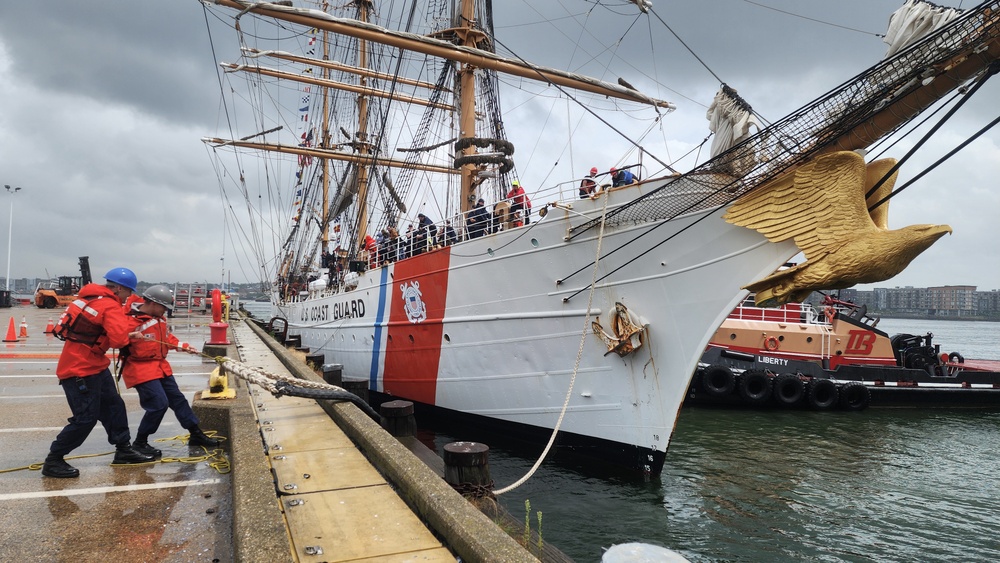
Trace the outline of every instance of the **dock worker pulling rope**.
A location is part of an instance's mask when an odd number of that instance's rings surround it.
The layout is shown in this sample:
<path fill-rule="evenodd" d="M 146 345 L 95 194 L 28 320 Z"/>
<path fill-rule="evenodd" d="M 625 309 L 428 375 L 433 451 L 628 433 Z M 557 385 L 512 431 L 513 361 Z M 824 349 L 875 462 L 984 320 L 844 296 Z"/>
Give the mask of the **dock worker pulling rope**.
<path fill-rule="evenodd" d="M 200 422 L 177 384 L 166 356 L 170 350 L 188 350 L 191 346 L 182 342 L 168 330 L 164 314 L 174 308 L 174 298 L 170 289 L 163 285 L 155 285 L 148 288 L 142 295 L 144 301 L 133 304 L 127 315 L 129 344 L 121 350 L 121 374 L 127 388 L 135 388 L 145 413 L 139 425 L 133 447 L 141 453 L 159 458 L 163 455 L 161 451 L 149 445 L 148 438 L 157 431 L 168 408 L 172 410 L 183 428 L 189 432 L 188 446 L 218 447 L 220 441 L 205 434 L 200 427 Z"/>

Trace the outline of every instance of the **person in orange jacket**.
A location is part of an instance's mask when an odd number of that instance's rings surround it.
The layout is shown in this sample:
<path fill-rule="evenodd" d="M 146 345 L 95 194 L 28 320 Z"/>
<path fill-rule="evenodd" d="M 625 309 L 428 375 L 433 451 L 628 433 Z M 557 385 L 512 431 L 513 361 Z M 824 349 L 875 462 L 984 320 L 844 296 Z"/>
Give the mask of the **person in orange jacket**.
<path fill-rule="evenodd" d="M 98 422 L 102 423 L 108 435 L 109 444 L 117 446 L 113 464 L 133 464 L 153 461 L 153 457 L 138 452 L 131 445 L 125 404 L 118 392 L 109 368 L 110 360 L 106 355 L 109 348 L 121 348 L 128 343 L 128 323 L 121 305 L 134 291 L 137 283 L 136 275 L 128 268 L 114 268 L 105 275 L 106 285 L 90 283 L 81 288 L 76 300 L 67 307 L 54 328 L 54 335 L 65 341 L 55 372 L 67 399 L 72 415 L 67 424 L 52 443 L 41 470 L 43 476 L 59 478 L 79 478 L 79 470 L 68 464 L 64 458 L 73 450 L 82 445 Z"/>
<path fill-rule="evenodd" d="M 123 352 L 122 375 L 126 388 L 135 388 L 145 413 L 138 427 L 134 447 L 138 452 L 159 458 L 162 452 L 148 444 L 148 437 L 156 432 L 168 408 L 172 410 L 183 428 L 189 432 L 188 446 L 217 447 L 220 441 L 205 434 L 199 426 L 200 422 L 184 395 L 179 389 L 166 356 L 170 350 L 191 350 L 189 344 L 181 342 L 169 330 L 163 315 L 174 307 L 174 299 L 171 290 L 163 285 L 153 285 L 143 292 L 143 302 L 134 304 L 128 314 L 129 338 L 128 353 Z"/>

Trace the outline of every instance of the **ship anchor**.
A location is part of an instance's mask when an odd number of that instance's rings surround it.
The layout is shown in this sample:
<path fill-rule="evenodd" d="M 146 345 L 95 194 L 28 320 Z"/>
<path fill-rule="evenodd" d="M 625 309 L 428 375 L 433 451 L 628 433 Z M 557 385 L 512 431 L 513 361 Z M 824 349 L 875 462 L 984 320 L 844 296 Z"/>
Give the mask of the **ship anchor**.
<path fill-rule="evenodd" d="M 610 328 L 614 332 L 614 336 L 607 333 L 597 319 L 591 323 L 593 331 L 605 344 L 608 348 L 605 356 L 613 352 L 622 357 L 627 356 L 642 346 L 642 333 L 645 328 L 622 303 L 616 301 L 614 310 L 610 316 Z"/>

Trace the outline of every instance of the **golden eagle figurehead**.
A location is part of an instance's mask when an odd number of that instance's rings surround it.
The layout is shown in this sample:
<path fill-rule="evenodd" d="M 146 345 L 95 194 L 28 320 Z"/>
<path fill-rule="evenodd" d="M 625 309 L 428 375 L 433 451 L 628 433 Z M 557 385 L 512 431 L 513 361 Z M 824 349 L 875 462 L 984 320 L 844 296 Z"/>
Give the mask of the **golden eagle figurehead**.
<path fill-rule="evenodd" d="M 806 257 L 806 261 L 794 267 L 777 272 L 744 288 L 754 292 L 758 306 L 776 306 L 787 302 L 804 300 L 812 291 L 848 288 L 859 283 L 872 283 L 886 280 L 901 272 L 911 261 L 943 235 L 952 231 L 948 225 L 915 225 L 889 231 L 887 202 L 870 212 L 867 208 L 892 191 L 896 176 L 895 172 L 866 202 L 865 193 L 896 164 L 891 158 L 866 165 L 862 156 L 852 151 L 842 151 L 822 156 L 781 177 L 737 200 L 723 217 L 732 224 L 757 230 L 774 243 L 792 239 Z"/>

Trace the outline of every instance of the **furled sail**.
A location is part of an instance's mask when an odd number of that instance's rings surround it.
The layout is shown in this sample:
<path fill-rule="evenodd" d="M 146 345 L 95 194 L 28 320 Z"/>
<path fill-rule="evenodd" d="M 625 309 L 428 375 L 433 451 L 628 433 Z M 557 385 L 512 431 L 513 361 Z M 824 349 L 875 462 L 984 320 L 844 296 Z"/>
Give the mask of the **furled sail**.
<path fill-rule="evenodd" d="M 962 14 L 963 10 L 939 6 L 923 0 L 908 0 L 905 5 L 899 8 L 890 18 L 889 27 L 883 40 L 889 47 L 885 57 L 889 58 L 913 43 L 933 32 Z"/>
<path fill-rule="evenodd" d="M 710 123 L 709 127 L 714 135 L 711 147 L 711 154 L 713 158 L 735 146 L 749 136 L 751 127 L 759 129 L 759 124 L 752 112 L 752 108 L 730 87 L 724 84 L 715 97 L 707 112 L 707 117 Z"/>

